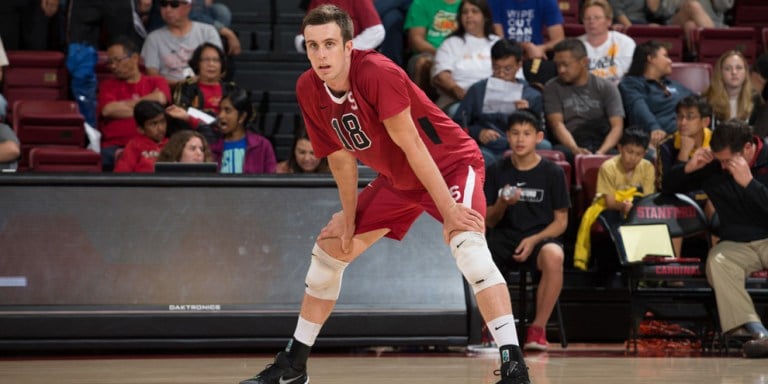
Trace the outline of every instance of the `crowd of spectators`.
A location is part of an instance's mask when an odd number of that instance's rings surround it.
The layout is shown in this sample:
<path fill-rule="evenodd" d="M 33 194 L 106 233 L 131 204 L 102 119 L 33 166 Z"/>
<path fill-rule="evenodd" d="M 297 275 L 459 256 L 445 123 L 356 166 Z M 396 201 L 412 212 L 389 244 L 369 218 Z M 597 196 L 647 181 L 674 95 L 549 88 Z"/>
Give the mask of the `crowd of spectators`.
<path fill-rule="evenodd" d="M 560 150 L 572 165 L 577 154 L 614 154 L 601 168 L 596 191 L 605 198 L 602 212 L 613 231 L 632 207 L 632 198 L 657 192 L 686 192 L 703 203 L 710 217 L 718 210 L 722 223 L 750 226 L 744 233 L 725 232 L 715 251 L 744 253 L 735 264 L 708 262 L 708 274 L 719 304 L 729 311 L 720 318 L 726 332 L 745 326 L 759 342 L 768 336 L 750 302 L 726 299 L 734 294 L 733 271 L 749 273 L 768 265 L 767 258 L 744 251 L 742 243 L 758 241 L 764 249 L 768 232 L 763 215 L 768 214 L 768 186 L 765 180 L 766 159 L 768 58 L 765 54 L 751 64 L 741 51 L 725 51 L 714 65 L 708 88 L 699 95 L 671 78 L 672 65 L 667 46 L 654 40 L 638 44 L 620 30 L 635 24 L 676 25 L 684 28 L 688 52 L 694 54 L 692 40 L 696 28 L 727 27 L 726 12 L 735 5 L 733 0 L 585 0 L 579 9 L 584 35 L 566 38 L 563 18 L 557 0 L 311 0 L 308 8 L 331 2 L 348 10 L 355 22 L 354 48 L 379 50 L 407 71 L 411 79 L 478 142 L 489 170 L 485 189 L 488 205 L 489 244 L 502 271 L 521 262 L 543 272 L 541 300 L 527 348 L 546 349 L 547 342 L 542 330 L 562 286 L 563 240 L 569 203 L 562 170 L 537 154 L 536 149 Z M 94 104 L 104 172 L 153 172 L 155 162 L 216 162 L 220 173 L 249 174 L 288 173 L 329 173 L 327 161 L 316 157 L 307 133 L 298 128 L 287 159 L 278 159 L 270 139 L 253 129 L 255 110 L 249 91 L 232 82 L 234 58 L 243 51 L 238 37 L 231 27 L 232 11 L 214 0 L 31 0 L 0 3 L 0 69 L 10 64 L 4 50 L 41 50 L 66 47 L 77 102 Z M 0 170 L 14 169 L 21 153 L 19 141 L 10 126 L 0 122 Z M 91 90 L 86 85 L 95 80 L 95 62 L 82 59 L 87 51 L 105 50 L 111 75 Z M 751 210 L 733 206 L 727 187 L 750 204 Z M 57 28 L 66 32 L 64 42 L 49 38 Z M 0 121 L 4 120 L 8 105 L 0 94 Z M 297 35 L 296 50 L 304 51 L 303 36 Z M 585 258 L 577 259 L 578 268 L 588 268 Z M 510 196 L 501 194 L 509 186 L 516 186 Z M 757 345 L 755 355 L 768 351 Z"/>

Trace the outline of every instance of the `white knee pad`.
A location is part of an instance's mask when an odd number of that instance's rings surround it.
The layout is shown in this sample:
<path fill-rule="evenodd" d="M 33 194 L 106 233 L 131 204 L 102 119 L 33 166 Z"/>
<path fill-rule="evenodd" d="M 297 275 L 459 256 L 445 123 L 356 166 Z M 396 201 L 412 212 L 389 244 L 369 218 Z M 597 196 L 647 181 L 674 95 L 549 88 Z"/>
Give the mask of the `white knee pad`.
<path fill-rule="evenodd" d="M 505 280 L 494 263 L 487 245 L 485 237 L 480 232 L 463 232 L 454 236 L 450 243 L 451 251 L 456 261 L 458 267 L 476 294 L 484 289 L 497 284 L 505 284 Z"/>
<path fill-rule="evenodd" d="M 337 300 L 340 293 L 343 272 L 349 263 L 344 262 L 334 258 L 328 254 L 315 243 L 312 252 L 311 263 L 306 276 L 305 281 L 306 288 L 305 292 L 310 295 L 317 298 L 327 300 Z"/>

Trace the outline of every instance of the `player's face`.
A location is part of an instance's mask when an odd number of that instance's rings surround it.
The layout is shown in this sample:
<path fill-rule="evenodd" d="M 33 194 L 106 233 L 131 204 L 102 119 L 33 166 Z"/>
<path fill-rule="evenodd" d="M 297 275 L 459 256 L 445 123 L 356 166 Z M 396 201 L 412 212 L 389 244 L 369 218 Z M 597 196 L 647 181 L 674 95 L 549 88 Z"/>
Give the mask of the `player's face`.
<path fill-rule="evenodd" d="M 309 140 L 303 139 L 299 139 L 295 148 L 294 153 L 297 163 L 301 169 L 305 172 L 314 172 L 320 163 L 320 159 L 315 157 L 313 149 Z"/>
<path fill-rule="evenodd" d="M 746 65 L 740 56 L 736 55 L 732 55 L 723 61 L 721 71 L 723 81 L 727 89 L 741 89 L 746 79 L 747 74 L 746 71 Z"/>
<path fill-rule="evenodd" d="M 680 134 L 684 136 L 693 136 L 701 132 L 705 128 L 708 123 L 708 119 L 703 116 L 701 116 L 697 108 L 693 107 L 683 107 L 678 109 L 677 114 L 677 124 Z"/>
<path fill-rule="evenodd" d="M 336 91 L 344 91 L 348 90 L 349 67 L 351 59 L 352 41 L 343 42 L 341 28 L 334 22 L 321 25 L 309 25 L 304 28 L 304 36 L 306 44 L 307 55 L 316 74 L 332 89 Z"/>
<path fill-rule="evenodd" d="M 185 163 L 202 163 L 204 160 L 204 149 L 203 144 L 200 138 L 193 135 L 186 143 L 182 151 L 180 162 Z"/>
<path fill-rule="evenodd" d="M 628 144 L 624 145 L 619 145 L 620 159 L 623 167 L 626 171 L 630 171 L 635 169 L 635 168 L 646 155 L 646 149 L 638 145 L 632 144 Z"/>
<path fill-rule="evenodd" d="M 537 131 L 533 125 L 525 123 L 527 124 L 514 124 L 507 132 L 507 137 L 510 147 L 515 155 L 520 157 L 525 156 L 535 151 L 536 145 L 543 140 L 543 132 Z"/>

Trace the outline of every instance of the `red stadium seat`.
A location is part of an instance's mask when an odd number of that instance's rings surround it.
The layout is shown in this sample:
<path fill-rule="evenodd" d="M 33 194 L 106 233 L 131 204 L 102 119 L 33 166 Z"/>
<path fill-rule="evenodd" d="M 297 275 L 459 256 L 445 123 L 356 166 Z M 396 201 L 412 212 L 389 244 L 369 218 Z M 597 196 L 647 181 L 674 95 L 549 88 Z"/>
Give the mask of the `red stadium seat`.
<path fill-rule="evenodd" d="M 62 147 L 52 146 L 50 147 L 36 147 L 31 149 L 29 153 L 29 170 L 35 172 L 101 172 L 101 155 L 88 149 L 75 147 Z"/>
<path fill-rule="evenodd" d="M 537 149 L 536 152 L 541 156 L 553 162 L 558 161 L 566 161 L 566 156 L 562 151 L 550 149 Z"/>
<path fill-rule="evenodd" d="M 599 168 L 606 161 L 614 156 L 610 155 L 588 154 L 590 155 L 576 155 L 574 160 L 575 166 L 575 181 L 574 185 L 577 189 L 578 195 L 575 202 L 577 217 L 580 217 L 583 212 L 591 203 L 596 193 L 596 187 Z"/>
<path fill-rule="evenodd" d="M 61 52 L 55 51 L 7 51 L 9 64 L 4 70 L 3 94 L 11 107 L 17 100 L 66 100 L 68 95 L 68 74 L 64 65 L 66 56 Z M 12 109 L 8 117 L 8 121 L 12 121 Z"/>
<path fill-rule="evenodd" d="M 580 11 L 579 6 L 581 2 L 580 0 L 559 0 L 558 2 L 560 10 L 564 19 L 564 23 L 580 23 Z"/>
<path fill-rule="evenodd" d="M 694 44 L 695 50 L 698 56 L 698 61 L 714 65 L 720 56 L 725 52 L 731 50 L 737 50 L 742 52 L 749 63 L 753 63 L 756 58 L 756 51 L 755 32 L 754 28 L 748 27 L 732 27 L 730 28 L 702 28 L 695 31 L 694 36 Z"/>
<path fill-rule="evenodd" d="M 672 62 L 672 73 L 667 77 L 673 80 L 680 82 L 686 87 L 695 93 L 700 94 L 708 88 L 711 80 L 712 66 L 708 63 L 704 63 L 698 62 L 694 63 L 684 62 Z"/>
<path fill-rule="evenodd" d="M 763 52 L 768 53 L 768 27 L 764 27 L 763 29 L 762 27 L 762 42 Z"/>
<path fill-rule="evenodd" d="M 768 21 L 768 3 L 764 0 L 739 0 L 734 3 L 733 13 L 734 17 L 733 22 L 733 26 L 746 27 L 754 27 L 761 28 L 765 26 Z"/>
<path fill-rule="evenodd" d="M 565 37 L 570 37 L 574 38 L 585 34 L 585 27 L 581 24 L 567 23 L 563 25 Z"/>
<path fill-rule="evenodd" d="M 679 62 L 683 60 L 684 44 L 684 33 L 682 28 L 678 26 L 659 26 L 637 25 L 633 25 L 625 29 L 624 33 L 633 38 L 638 45 L 647 41 L 654 40 L 665 46 L 671 59 L 675 62 Z"/>
<path fill-rule="evenodd" d="M 29 152 L 33 147 L 44 146 L 68 146 L 80 148 L 84 147 L 85 141 L 84 119 L 74 101 L 60 100 L 47 101 L 43 100 L 22 100 L 14 102 L 13 109 L 13 127 L 21 143 L 22 156 L 19 162 L 19 170 L 25 169 L 29 163 Z"/>

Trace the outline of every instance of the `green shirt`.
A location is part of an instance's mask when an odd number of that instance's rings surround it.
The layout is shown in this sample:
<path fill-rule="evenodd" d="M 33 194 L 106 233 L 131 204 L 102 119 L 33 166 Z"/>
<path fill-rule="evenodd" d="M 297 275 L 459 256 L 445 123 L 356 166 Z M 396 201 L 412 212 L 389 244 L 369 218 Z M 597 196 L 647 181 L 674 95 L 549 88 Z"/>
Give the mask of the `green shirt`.
<path fill-rule="evenodd" d="M 405 30 L 416 27 L 421 27 L 426 28 L 426 39 L 433 47 L 438 48 L 445 38 L 458 28 L 457 16 L 459 9 L 460 1 L 456 0 L 451 4 L 444 0 L 414 0 L 409 9 L 406 18 L 404 26 Z"/>

